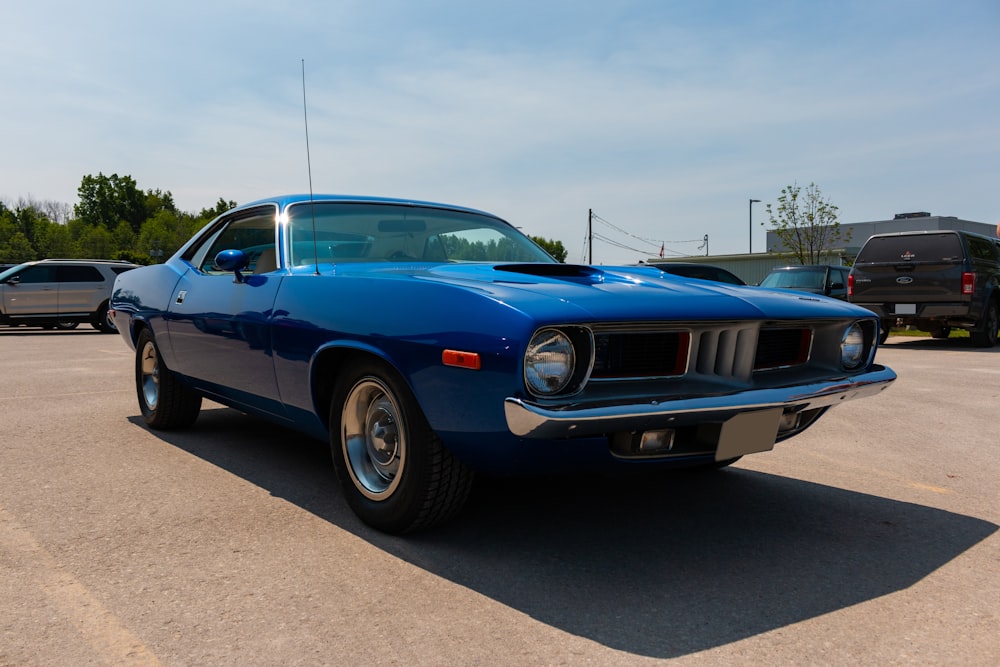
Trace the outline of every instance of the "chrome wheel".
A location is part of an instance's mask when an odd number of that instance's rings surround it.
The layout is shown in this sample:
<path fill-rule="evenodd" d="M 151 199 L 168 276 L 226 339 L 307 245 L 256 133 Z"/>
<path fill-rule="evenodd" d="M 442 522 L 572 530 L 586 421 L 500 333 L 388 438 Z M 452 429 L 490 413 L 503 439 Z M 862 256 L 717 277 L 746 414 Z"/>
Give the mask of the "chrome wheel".
<path fill-rule="evenodd" d="M 197 418 L 201 405 L 201 396 L 180 378 L 172 373 L 162 359 L 155 341 L 150 331 L 144 328 L 140 333 L 136 345 L 135 368 L 135 383 L 137 396 L 143 419 L 151 428 L 162 429 L 182 428 L 192 425 Z"/>
<path fill-rule="evenodd" d="M 155 412 L 159 399 L 160 388 L 158 355 L 154 343 L 148 339 L 140 351 L 140 358 L 139 362 L 140 368 L 140 393 L 147 409 Z"/>
<path fill-rule="evenodd" d="M 371 500 L 380 500 L 392 495 L 400 481 L 399 472 L 405 463 L 406 453 L 406 431 L 397 400 L 387 386 L 376 378 L 366 377 L 357 382 L 350 390 L 344 403 L 341 424 L 343 453 L 348 465 L 348 471 L 358 491 Z"/>
<path fill-rule="evenodd" d="M 367 357 L 359 357 L 342 364 L 330 401 L 330 445 L 334 466 L 348 505 L 366 524 L 390 533 L 403 533 L 433 525 L 452 517 L 460 510 L 471 489 L 473 474 L 445 448 L 428 423 L 410 388 L 395 369 L 383 361 Z"/>

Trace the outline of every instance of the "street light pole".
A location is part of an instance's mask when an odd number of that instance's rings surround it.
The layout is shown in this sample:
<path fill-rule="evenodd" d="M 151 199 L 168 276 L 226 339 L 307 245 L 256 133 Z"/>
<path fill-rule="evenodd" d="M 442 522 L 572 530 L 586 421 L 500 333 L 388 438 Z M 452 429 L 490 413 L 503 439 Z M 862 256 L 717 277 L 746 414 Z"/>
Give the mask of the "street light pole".
<path fill-rule="evenodd" d="M 761 200 L 750 198 L 749 201 L 749 254 L 752 254 L 752 233 L 753 229 L 752 224 L 752 203 L 760 203 Z"/>

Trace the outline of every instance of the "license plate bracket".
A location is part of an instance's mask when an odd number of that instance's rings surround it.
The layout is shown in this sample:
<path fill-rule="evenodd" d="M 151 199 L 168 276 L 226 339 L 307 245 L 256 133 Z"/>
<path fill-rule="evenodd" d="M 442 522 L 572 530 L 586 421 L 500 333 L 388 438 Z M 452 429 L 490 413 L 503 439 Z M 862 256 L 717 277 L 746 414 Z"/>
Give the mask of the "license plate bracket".
<path fill-rule="evenodd" d="M 715 457 L 715 461 L 722 461 L 753 453 L 773 450 L 783 409 L 775 408 L 739 414 L 722 423 Z"/>

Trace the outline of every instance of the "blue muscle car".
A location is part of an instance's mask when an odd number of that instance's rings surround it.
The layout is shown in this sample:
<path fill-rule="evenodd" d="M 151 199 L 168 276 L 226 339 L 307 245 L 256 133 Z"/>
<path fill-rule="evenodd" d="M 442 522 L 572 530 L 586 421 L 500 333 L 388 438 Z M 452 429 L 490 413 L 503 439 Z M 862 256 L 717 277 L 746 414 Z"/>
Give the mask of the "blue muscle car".
<path fill-rule="evenodd" d="M 381 198 L 301 195 L 272 198 L 241 206 L 211 222 L 164 264 L 136 269 L 118 276 L 111 303 L 118 330 L 135 352 L 135 376 L 139 405 L 145 422 L 155 430 L 190 426 L 197 418 L 203 396 L 328 441 L 346 500 L 363 521 L 383 531 L 401 533 L 445 520 L 462 508 L 476 470 L 492 473 L 595 467 L 678 466 L 721 467 L 805 430 L 833 405 L 883 391 L 896 377 L 890 369 L 874 364 L 879 324 L 872 312 L 828 298 L 691 280 L 646 267 L 601 268 L 558 263 L 510 224 L 488 213 L 449 205 Z"/>

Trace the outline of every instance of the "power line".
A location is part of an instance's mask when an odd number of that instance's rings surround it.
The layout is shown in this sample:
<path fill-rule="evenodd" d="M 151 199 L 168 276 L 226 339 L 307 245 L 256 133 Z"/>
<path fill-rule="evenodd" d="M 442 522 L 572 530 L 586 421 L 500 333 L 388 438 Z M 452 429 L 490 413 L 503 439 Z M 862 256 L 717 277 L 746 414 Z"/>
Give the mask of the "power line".
<path fill-rule="evenodd" d="M 684 253 L 665 248 L 667 243 L 672 244 L 701 243 L 700 249 L 706 245 L 707 238 L 671 241 L 652 239 L 638 236 L 596 214 L 591 210 L 590 215 L 591 222 L 596 221 L 619 233 L 637 241 L 647 244 L 659 252 L 661 257 L 665 252 L 677 257 L 689 256 L 691 253 Z M 639 254 L 653 254 L 648 251 L 640 249 L 621 241 L 594 232 L 591 223 L 588 227 L 588 234 L 589 238 L 585 236 L 583 247 L 583 261 L 586 261 L 588 242 L 592 243 L 597 240 L 617 248 L 635 252 Z"/>
<path fill-rule="evenodd" d="M 615 247 L 639 253 L 643 253 L 645 251 L 629 246 L 610 238 L 594 232 L 593 238 L 604 242 Z"/>
<path fill-rule="evenodd" d="M 637 236 L 617 226 L 596 214 L 592 214 L 593 219 L 625 235 L 648 244 L 655 247 L 663 241 L 645 238 Z"/>

